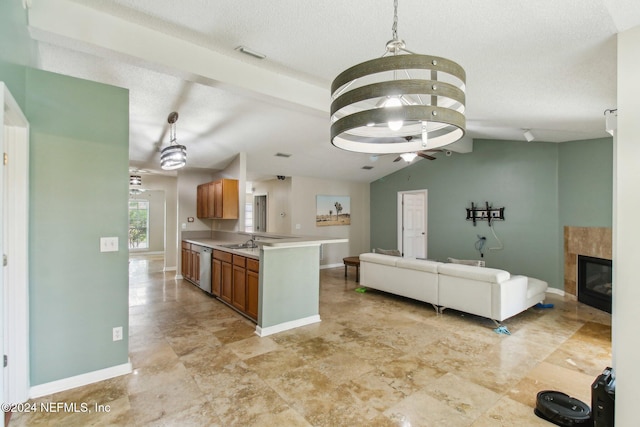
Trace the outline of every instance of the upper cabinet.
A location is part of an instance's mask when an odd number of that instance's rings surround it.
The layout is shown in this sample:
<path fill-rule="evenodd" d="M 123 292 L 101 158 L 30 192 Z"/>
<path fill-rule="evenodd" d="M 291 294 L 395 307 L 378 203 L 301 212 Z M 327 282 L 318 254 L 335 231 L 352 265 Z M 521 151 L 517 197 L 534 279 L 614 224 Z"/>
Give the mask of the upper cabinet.
<path fill-rule="evenodd" d="M 230 179 L 222 179 L 215 181 L 199 185 L 197 189 L 197 217 L 203 219 L 238 219 L 239 211 L 239 203 L 238 180 Z"/>

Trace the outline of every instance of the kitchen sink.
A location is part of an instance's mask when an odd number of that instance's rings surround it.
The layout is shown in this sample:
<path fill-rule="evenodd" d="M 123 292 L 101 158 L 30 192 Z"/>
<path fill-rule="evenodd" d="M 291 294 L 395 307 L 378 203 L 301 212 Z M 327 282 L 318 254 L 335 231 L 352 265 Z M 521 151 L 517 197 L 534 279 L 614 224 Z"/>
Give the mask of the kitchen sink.
<path fill-rule="evenodd" d="M 220 245 L 223 247 L 230 249 L 250 249 L 257 248 L 257 245 L 248 245 L 245 243 L 237 243 L 239 244 Z"/>

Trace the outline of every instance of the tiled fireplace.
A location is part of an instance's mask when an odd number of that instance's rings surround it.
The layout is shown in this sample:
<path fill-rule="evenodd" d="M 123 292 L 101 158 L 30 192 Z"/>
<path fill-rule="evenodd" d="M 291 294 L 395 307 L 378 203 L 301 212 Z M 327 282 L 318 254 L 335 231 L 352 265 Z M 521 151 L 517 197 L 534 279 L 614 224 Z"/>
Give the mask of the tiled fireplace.
<path fill-rule="evenodd" d="M 608 227 L 580 227 L 564 226 L 564 279 L 565 293 L 577 297 L 582 301 L 587 294 L 585 293 L 582 298 L 579 297 L 578 282 L 578 255 L 583 256 L 587 260 L 602 260 L 595 262 L 606 263 L 612 259 L 612 229 Z M 587 297 L 587 301 L 583 301 L 588 304 L 593 305 Z M 596 308 L 604 309 L 601 306 Z"/>

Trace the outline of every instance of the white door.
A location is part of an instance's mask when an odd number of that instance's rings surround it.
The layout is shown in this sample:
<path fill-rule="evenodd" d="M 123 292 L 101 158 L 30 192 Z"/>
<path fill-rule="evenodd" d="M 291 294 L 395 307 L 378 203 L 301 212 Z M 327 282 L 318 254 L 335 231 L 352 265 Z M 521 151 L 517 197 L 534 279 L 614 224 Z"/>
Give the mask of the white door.
<path fill-rule="evenodd" d="M 0 114 L 0 123 L 2 127 L 0 135 L 0 146 L 2 150 L 2 184 L 0 188 L 2 203 L 2 252 L 8 261 L 3 267 L 1 289 L 4 327 L 3 354 L 8 358 L 8 364 L 3 370 L 3 403 L 19 403 L 27 400 L 29 391 L 28 310 L 28 143 L 29 128 L 26 119 L 5 85 L 0 83 L 0 98 L 4 107 Z"/>
<path fill-rule="evenodd" d="M 413 192 L 399 192 L 399 246 L 404 257 L 409 258 L 426 258 L 427 254 L 427 190 L 422 190 Z"/>

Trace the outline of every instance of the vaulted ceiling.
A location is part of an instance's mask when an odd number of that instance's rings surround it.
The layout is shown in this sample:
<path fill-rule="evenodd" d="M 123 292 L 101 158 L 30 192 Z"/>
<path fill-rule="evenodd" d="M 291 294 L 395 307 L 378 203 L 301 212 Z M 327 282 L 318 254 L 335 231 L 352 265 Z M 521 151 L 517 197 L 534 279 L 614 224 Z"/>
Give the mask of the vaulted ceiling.
<path fill-rule="evenodd" d="M 40 68 L 130 89 L 130 162 L 136 167 L 159 171 L 159 148 L 168 145 L 167 117 L 171 111 L 178 111 L 177 134 L 179 143 L 188 146 L 188 167 L 222 169 L 241 151 L 247 152 L 249 179 L 269 178 L 276 175 L 321 177 L 369 182 L 407 165 L 403 162 L 393 162 L 394 154 L 372 159 L 370 155 L 341 151 L 329 142 L 330 83 L 337 74 L 354 64 L 381 56 L 392 32 L 393 0 L 365 0 L 306 2 L 295 0 L 267 1 L 178 0 L 31 0 L 28 25 L 38 47 Z M 530 129 L 537 141 L 557 142 L 605 137 L 603 111 L 616 106 L 616 33 L 640 25 L 640 2 L 628 0 L 581 0 L 555 1 L 491 0 L 482 2 L 399 0 L 398 33 L 411 51 L 450 58 L 463 66 L 467 74 L 467 143 L 473 137 L 525 142 L 522 129 Z M 267 56 L 259 60 L 235 50 L 242 45 Z M 274 156 L 278 152 L 292 155 L 288 158 Z M 464 146 L 452 150 L 466 151 Z"/>

